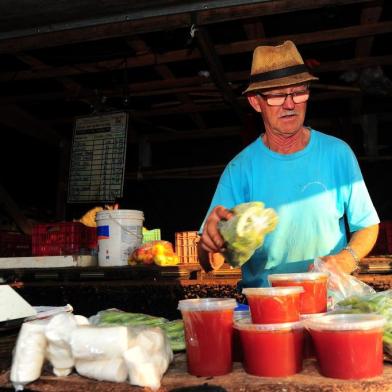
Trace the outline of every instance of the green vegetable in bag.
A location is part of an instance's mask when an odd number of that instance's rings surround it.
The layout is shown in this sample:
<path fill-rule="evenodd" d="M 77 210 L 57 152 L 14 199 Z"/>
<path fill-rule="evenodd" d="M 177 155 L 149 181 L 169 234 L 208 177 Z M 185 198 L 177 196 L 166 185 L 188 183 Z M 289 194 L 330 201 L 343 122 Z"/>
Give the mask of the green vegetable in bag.
<path fill-rule="evenodd" d="M 266 234 L 274 230 L 278 221 L 278 217 L 275 211 L 271 208 L 265 209 L 263 202 L 251 202 L 240 204 L 234 207 L 232 211 L 234 215 L 230 220 L 219 222 L 218 227 L 221 234 L 225 242 L 225 249 L 223 255 L 228 263 L 234 267 L 239 267 L 249 260 L 254 253 L 256 249 L 262 246 Z"/>
<path fill-rule="evenodd" d="M 147 314 L 139 313 L 126 312 L 116 309 L 109 309 L 98 312 L 98 314 L 90 318 L 90 324 L 104 326 L 113 325 L 122 325 L 132 327 L 159 327 L 166 333 L 173 351 L 178 351 L 185 350 L 185 346 L 184 325 L 182 319 L 168 321 L 166 318 L 153 316 Z"/>
<path fill-rule="evenodd" d="M 364 296 L 352 296 L 337 303 L 336 309 L 332 313 L 337 313 L 341 314 L 350 313 L 376 313 L 382 316 L 386 319 L 386 323 L 384 327 L 383 340 L 383 344 L 384 354 L 390 359 L 392 359 L 392 289 L 391 289 Z"/>

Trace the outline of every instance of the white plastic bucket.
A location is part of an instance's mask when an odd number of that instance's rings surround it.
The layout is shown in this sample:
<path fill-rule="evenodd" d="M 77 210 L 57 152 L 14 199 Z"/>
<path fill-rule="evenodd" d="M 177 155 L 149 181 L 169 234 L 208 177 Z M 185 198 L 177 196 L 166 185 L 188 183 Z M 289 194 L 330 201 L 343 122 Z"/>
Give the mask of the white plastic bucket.
<path fill-rule="evenodd" d="M 117 266 L 128 265 L 128 259 L 133 250 L 142 244 L 142 232 L 144 217 L 143 211 L 133 210 L 104 210 L 96 214 L 98 246 L 98 262 L 99 266 Z"/>

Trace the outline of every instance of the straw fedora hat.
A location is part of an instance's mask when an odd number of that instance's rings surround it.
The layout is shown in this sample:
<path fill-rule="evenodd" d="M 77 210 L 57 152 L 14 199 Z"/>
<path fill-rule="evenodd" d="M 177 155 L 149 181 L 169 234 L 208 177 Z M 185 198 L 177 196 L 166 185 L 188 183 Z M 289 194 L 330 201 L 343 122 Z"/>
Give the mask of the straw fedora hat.
<path fill-rule="evenodd" d="M 288 86 L 314 80 L 318 80 L 318 78 L 310 74 L 302 58 L 295 45 L 292 41 L 286 41 L 282 44 L 277 46 L 259 46 L 254 49 L 253 56 L 249 87 L 245 90 L 243 94 L 249 93 L 253 91 Z"/>

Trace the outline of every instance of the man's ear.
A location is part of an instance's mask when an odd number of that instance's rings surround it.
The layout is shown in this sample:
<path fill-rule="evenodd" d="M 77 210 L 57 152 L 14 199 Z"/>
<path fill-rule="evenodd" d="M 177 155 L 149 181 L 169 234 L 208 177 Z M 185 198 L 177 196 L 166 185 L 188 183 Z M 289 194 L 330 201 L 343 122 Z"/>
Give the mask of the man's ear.
<path fill-rule="evenodd" d="M 252 106 L 255 111 L 260 112 L 261 112 L 261 108 L 260 104 L 259 99 L 256 94 L 251 94 L 247 96 L 248 101 L 251 106 Z"/>

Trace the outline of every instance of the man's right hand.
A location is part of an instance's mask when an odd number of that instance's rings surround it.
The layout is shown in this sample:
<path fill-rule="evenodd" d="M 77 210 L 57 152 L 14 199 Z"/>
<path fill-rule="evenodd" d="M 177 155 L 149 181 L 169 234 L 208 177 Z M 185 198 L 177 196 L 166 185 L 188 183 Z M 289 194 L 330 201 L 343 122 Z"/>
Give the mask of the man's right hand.
<path fill-rule="evenodd" d="M 206 251 L 212 253 L 221 252 L 224 245 L 224 240 L 221 235 L 218 229 L 218 223 L 222 220 L 228 220 L 234 215 L 231 211 L 222 206 L 216 206 L 211 212 L 207 218 L 205 222 L 202 235 L 200 239 L 200 246 Z"/>
<path fill-rule="evenodd" d="M 203 232 L 198 244 L 198 253 L 199 261 L 204 270 L 207 272 L 218 268 L 223 264 L 224 260 L 223 256 L 218 252 L 221 252 L 224 245 L 224 241 L 218 229 L 218 224 L 220 220 L 229 220 L 233 215 L 231 211 L 222 206 L 216 206 L 209 215 L 206 220 L 203 228 Z"/>

